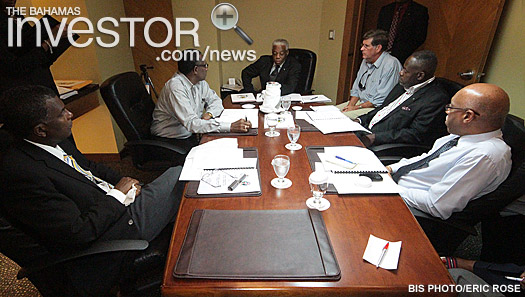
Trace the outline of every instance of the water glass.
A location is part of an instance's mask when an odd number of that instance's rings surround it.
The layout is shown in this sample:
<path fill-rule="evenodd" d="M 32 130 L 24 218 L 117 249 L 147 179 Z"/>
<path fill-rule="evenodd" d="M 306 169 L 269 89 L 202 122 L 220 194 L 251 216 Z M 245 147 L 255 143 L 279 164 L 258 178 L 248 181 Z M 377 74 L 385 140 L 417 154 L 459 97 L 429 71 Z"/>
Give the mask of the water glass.
<path fill-rule="evenodd" d="M 293 151 L 296 150 L 300 150 L 302 147 L 302 145 L 298 144 L 297 143 L 298 140 L 300 135 L 301 129 L 300 125 L 294 124 L 296 125 L 290 126 L 287 129 L 287 135 L 291 143 L 285 145 L 286 148 Z"/>
<path fill-rule="evenodd" d="M 284 189 L 290 187 L 292 184 L 291 180 L 285 178 L 290 168 L 290 158 L 285 155 L 276 155 L 272 161 L 272 165 L 275 172 L 278 178 L 274 178 L 271 182 L 272 186 L 273 186 L 279 189 Z"/>
<path fill-rule="evenodd" d="M 309 208 L 316 209 L 320 210 L 320 211 L 328 209 L 330 205 L 330 203 L 327 199 L 323 198 L 324 193 L 325 194 L 328 187 L 328 173 L 323 171 L 315 171 L 309 175 L 309 181 L 310 187 L 313 197 L 308 199 L 306 203 Z"/>
<path fill-rule="evenodd" d="M 265 132 L 265 135 L 269 137 L 276 137 L 280 135 L 281 134 L 277 131 L 275 131 L 275 129 L 278 123 L 278 115 L 275 113 L 270 113 L 266 115 L 266 120 L 267 124 L 270 129 L 270 131 Z"/>
<path fill-rule="evenodd" d="M 290 97 L 286 96 L 281 98 L 281 106 L 283 110 L 283 114 L 289 114 L 292 112 L 288 111 L 291 105 L 291 101 Z"/>

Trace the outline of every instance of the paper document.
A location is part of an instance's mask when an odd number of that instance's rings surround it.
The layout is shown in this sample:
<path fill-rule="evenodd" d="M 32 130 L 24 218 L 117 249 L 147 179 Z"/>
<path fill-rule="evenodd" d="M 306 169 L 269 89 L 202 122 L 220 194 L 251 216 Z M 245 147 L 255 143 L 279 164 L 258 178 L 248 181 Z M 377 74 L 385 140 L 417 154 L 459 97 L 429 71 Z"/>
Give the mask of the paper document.
<path fill-rule="evenodd" d="M 364 252 L 363 259 L 368 262 L 376 266 L 379 260 L 380 260 L 383 249 L 388 242 L 389 244 L 388 248 L 379 265 L 379 267 L 389 270 L 394 270 L 398 268 L 398 265 L 402 241 L 394 242 L 390 242 L 380 238 L 376 237 L 371 234 L 368 243 Z"/>
<path fill-rule="evenodd" d="M 73 89 L 78 90 L 92 83 L 94 81 L 90 80 L 55 80 L 55 84 L 58 86 Z"/>
<path fill-rule="evenodd" d="M 279 114 L 278 117 L 278 125 L 277 123 L 276 129 L 286 129 L 289 127 L 294 125 L 295 123 L 293 119 L 293 115 L 291 114 L 284 114 L 286 115 Z M 266 113 L 264 123 L 264 129 L 269 129 L 268 125 L 267 124 L 266 117 L 268 116 Z"/>
<path fill-rule="evenodd" d="M 197 191 L 198 194 L 213 194 L 236 193 L 240 193 L 257 192 L 261 191 L 257 169 L 253 167 L 250 169 L 243 168 L 233 169 L 205 170 L 199 184 Z M 245 175 L 244 179 L 231 191 L 227 188 L 235 181 L 240 179 L 244 175 Z M 252 158 L 256 163 L 257 158 Z"/>
<path fill-rule="evenodd" d="M 332 105 L 325 105 L 321 106 L 310 106 L 310 109 L 317 112 L 340 112 L 340 111 L 336 106 Z"/>
<path fill-rule="evenodd" d="M 324 134 L 334 133 L 341 132 L 345 132 L 364 131 L 370 133 L 371 132 L 358 123 L 353 121 L 338 110 L 329 110 L 327 111 L 306 111 L 306 115 L 309 119 L 308 122 L 313 125 L 318 129 Z"/>
<path fill-rule="evenodd" d="M 256 101 L 255 96 L 251 93 L 242 93 L 238 94 L 231 94 L 231 97 L 232 103 L 241 103 L 250 102 L 254 102 Z"/>
<path fill-rule="evenodd" d="M 302 96 L 301 101 L 302 103 L 327 102 L 331 102 L 331 99 L 323 95 L 311 95 L 307 96 Z"/>
<path fill-rule="evenodd" d="M 78 91 L 73 89 L 57 86 L 58 91 L 60 96 L 60 99 L 64 100 L 65 99 L 75 95 L 78 94 Z"/>
<path fill-rule="evenodd" d="M 236 91 L 240 91 L 244 88 L 240 85 L 234 84 L 235 85 L 225 84 L 220 87 L 224 90 L 231 90 Z"/>
<path fill-rule="evenodd" d="M 300 94 L 296 93 L 292 93 L 284 96 L 281 96 L 281 100 L 287 98 L 285 99 L 290 99 L 290 101 L 295 102 L 301 102 L 302 100 L 302 96 Z"/>
<path fill-rule="evenodd" d="M 259 110 L 257 109 L 225 109 L 222 113 L 217 119 L 219 122 L 232 123 L 240 119 L 242 119 L 247 118 L 252 124 L 252 128 L 258 128 L 258 114 Z"/>

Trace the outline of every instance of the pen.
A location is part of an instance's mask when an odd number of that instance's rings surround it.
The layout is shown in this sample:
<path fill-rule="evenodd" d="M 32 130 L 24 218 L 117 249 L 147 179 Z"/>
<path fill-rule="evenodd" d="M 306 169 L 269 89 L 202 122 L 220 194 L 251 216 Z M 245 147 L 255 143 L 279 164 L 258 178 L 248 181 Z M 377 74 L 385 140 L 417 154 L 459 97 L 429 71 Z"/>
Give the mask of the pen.
<path fill-rule="evenodd" d="M 314 97 L 308 99 L 309 101 L 310 99 L 310 101 L 318 98 L 318 96 L 314 96 Z"/>
<path fill-rule="evenodd" d="M 351 161 L 343 158 L 339 156 L 334 156 L 338 159 L 352 164 L 358 164 L 356 163 Z"/>
<path fill-rule="evenodd" d="M 521 278 L 517 277 L 505 276 L 506 279 L 514 281 L 522 282 L 524 278 L 522 276 Z"/>
<path fill-rule="evenodd" d="M 241 177 L 233 182 L 232 183 L 228 188 L 229 191 L 233 191 L 247 176 L 246 174 L 243 174 Z"/>
<path fill-rule="evenodd" d="M 376 267 L 377 268 L 378 268 L 385 255 L 387 251 L 389 246 L 389 242 L 387 242 L 383 249 L 382 250 L 382 251 L 377 264 Z"/>

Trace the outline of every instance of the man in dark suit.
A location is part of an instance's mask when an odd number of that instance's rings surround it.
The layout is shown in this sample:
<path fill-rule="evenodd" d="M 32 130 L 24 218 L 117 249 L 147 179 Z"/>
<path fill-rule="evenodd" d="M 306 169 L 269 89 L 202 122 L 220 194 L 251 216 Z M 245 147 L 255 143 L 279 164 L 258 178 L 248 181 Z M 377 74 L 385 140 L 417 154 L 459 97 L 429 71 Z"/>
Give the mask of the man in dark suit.
<path fill-rule="evenodd" d="M 175 218 L 180 200 L 180 167 L 171 168 L 153 182 L 142 188 L 136 179 L 125 177 L 102 165 L 87 160 L 67 138 L 71 133 L 72 115 L 52 90 L 42 86 L 22 86 L 5 91 L 0 102 L 5 120 L 5 128 L 14 136 L 14 143 L 3 155 L 0 171 L 0 211 L 13 224 L 32 236 L 51 253 L 62 253 L 85 248 L 96 242 L 119 239 L 142 239 L 151 241 Z M 124 268 L 128 261 L 127 253 L 111 253 L 84 258 L 65 264 L 64 270 L 69 279 L 63 281 L 78 290 L 70 294 L 77 296 L 104 296 L 120 277 L 126 277 Z"/>
<path fill-rule="evenodd" d="M 426 7 L 410 0 L 396 0 L 395 2 L 382 7 L 380 11 L 377 23 L 377 28 L 389 32 L 389 42 L 387 50 L 403 64 L 407 58 L 420 46 L 426 41 L 429 15 Z"/>
<path fill-rule="evenodd" d="M 243 69 L 241 74 L 243 85 L 243 92 L 255 92 L 254 87 L 251 80 L 259 75 L 262 89 L 266 88 L 266 83 L 270 81 L 280 82 L 281 86 L 281 95 L 286 95 L 295 92 L 299 79 L 301 68 L 301 64 L 291 57 L 288 57 L 289 44 L 287 40 L 283 39 L 278 39 L 272 42 L 272 56 L 266 55 L 261 57 L 254 63 Z"/>
<path fill-rule="evenodd" d="M 438 138 L 446 134 L 445 118 L 446 114 L 444 108 L 446 104 L 450 103 L 450 98 L 434 79 L 434 75 L 437 65 L 437 56 L 431 51 L 426 50 L 417 52 L 408 58 L 400 74 L 399 82 L 387 96 L 382 106 L 358 118 L 361 124 L 372 132 L 372 134 L 360 135 L 362 142 L 367 146 L 391 143 L 431 144 Z"/>

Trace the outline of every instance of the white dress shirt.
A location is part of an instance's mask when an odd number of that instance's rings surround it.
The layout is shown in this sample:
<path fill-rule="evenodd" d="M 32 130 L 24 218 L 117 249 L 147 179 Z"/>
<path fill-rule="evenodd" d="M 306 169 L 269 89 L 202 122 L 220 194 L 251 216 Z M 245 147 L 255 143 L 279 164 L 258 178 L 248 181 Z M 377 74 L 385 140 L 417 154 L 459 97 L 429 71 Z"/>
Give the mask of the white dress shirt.
<path fill-rule="evenodd" d="M 133 201 L 126 201 L 127 196 L 123 193 L 115 188 L 111 189 L 107 186 L 110 184 L 106 182 L 104 183 L 96 183 L 97 186 L 104 191 L 107 195 L 111 196 L 126 206 L 133 202 Z M 54 147 L 47 145 L 30 141 L 25 138 L 25 141 L 41 148 L 62 161 L 72 167 L 64 158 L 64 155 L 69 155 L 59 146 Z M 133 199 L 134 200 L 134 196 Z"/>
<path fill-rule="evenodd" d="M 436 77 L 433 77 L 419 84 L 414 85 L 407 89 L 405 87 L 405 92 L 396 99 L 386 106 L 382 107 L 374 116 L 370 122 L 368 128 L 371 129 L 376 123 L 380 121 L 389 114 L 396 108 L 403 103 L 413 95 L 419 90 L 433 81 Z"/>
<path fill-rule="evenodd" d="M 398 184 L 401 188 L 400 195 L 408 205 L 418 209 L 436 217 L 447 219 L 455 212 L 462 211 L 470 200 L 476 199 L 495 190 L 509 175 L 511 167 L 511 148 L 502 140 L 502 133 L 500 129 L 487 133 L 461 136 L 456 146 L 443 153 L 437 158 L 429 162 L 428 167 L 413 170 L 400 178 Z M 403 159 L 399 162 L 390 166 L 394 174 L 401 167 L 424 158 L 458 135 L 448 135 L 436 140 L 432 149 L 426 154 L 408 159 Z"/>
<path fill-rule="evenodd" d="M 185 139 L 190 137 L 194 133 L 225 132 L 230 132 L 230 123 L 221 123 L 214 119 L 206 120 L 202 119 L 204 110 L 211 113 L 215 117 L 219 116 L 224 109 L 222 105 L 222 101 L 213 90 L 211 90 L 207 82 L 203 80 L 194 85 L 183 73 L 176 73 L 165 85 L 161 92 L 153 112 L 153 119 L 151 127 L 151 133 L 156 136 L 179 139 Z"/>

